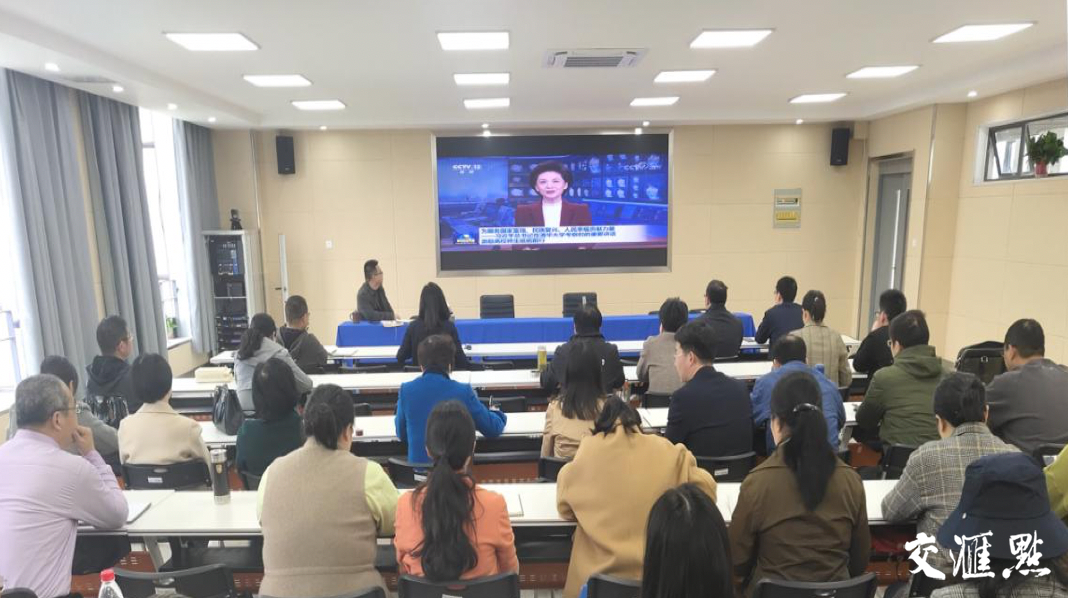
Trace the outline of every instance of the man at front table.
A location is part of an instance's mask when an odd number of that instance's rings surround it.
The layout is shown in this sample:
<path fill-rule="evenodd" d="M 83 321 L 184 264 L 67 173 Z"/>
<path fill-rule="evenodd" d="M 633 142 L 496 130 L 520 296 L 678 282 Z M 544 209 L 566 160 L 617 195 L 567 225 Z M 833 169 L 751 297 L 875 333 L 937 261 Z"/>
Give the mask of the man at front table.
<path fill-rule="evenodd" d="M 357 309 L 356 313 L 361 321 L 375 322 L 395 319 L 395 313 L 386 296 L 383 286 L 384 275 L 377 260 L 371 259 L 364 263 L 365 282 L 360 288 L 357 295 Z"/>
<path fill-rule="evenodd" d="M 15 406 L 20 428 L 12 439 L 0 447 L 0 574 L 7 588 L 26 587 L 42 598 L 55 598 L 71 593 L 71 571 L 79 520 L 101 529 L 119 529 L 126 523 L 128 506 L 111 469 L 95 449 L 92 433 L 77 423 L 77 404 L 69 388 L 56 377 L 48 374 L 28 377 L 17 386 Z M 73 443 L 80 457 L 62 450 Z"/>

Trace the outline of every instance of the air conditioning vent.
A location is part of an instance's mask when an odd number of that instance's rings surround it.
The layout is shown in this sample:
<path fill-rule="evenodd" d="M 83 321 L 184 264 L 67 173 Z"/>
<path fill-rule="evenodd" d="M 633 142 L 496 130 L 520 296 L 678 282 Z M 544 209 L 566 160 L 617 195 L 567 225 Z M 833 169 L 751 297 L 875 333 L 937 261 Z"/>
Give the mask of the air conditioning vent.
<path fill-rule="evenodd" d="M 627 68 L 635 66 L 646 53 L 647 49 L 573 49 L 571 50 L 550 50 L 546 55 L 545 66 L 549 68 Z"/>
<path fill-rule="evenodd" d="M 88 75 L 72 75 L 70 76 L 62 76 L 60 78 L 71 83 L 80 84 L 115 84 L 115 81 L 104 77 Z"/>

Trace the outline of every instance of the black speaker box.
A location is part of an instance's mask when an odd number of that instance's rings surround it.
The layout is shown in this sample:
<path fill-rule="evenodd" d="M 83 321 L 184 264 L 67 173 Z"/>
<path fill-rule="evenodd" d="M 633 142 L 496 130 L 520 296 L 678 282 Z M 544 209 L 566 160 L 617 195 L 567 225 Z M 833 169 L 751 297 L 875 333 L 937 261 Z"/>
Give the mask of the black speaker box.
<path fill-rule="evenodd" d="M 851 131 L 849 127 L 832 128 L 831 152 L 830 157 L 830 165 L 835 166 L 841 166 L 848 164 L 848 157 L 849 143 L 851 136 Z"/>
<path fill-rule="evenodd" d="M 282 175 L 295 174 L 295 165 L 294 140 L 292 136 L 282 135 L 276 136 L 276 150 L 278 166 L 278 173 Z"/>

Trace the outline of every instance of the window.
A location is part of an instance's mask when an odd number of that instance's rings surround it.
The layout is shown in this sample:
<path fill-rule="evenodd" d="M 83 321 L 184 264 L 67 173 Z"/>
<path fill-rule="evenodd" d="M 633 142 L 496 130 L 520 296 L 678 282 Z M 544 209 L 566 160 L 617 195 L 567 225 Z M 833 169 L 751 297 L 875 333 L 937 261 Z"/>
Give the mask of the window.
<path fill-rule="evenodd" d="M 186 267 L 179 202 L 172 119 L 163 114 L 141 109 L 140 114 L 144 174 L 153 242 L 153 248 L 163 312 L 168 326 L 167 337 L 189 336 L 189 311 L 187 305 L 188 298 L 185 287 Z"/>
<path fill-rule="evenodd" d="M 13 390 L 27 372 L 27 364 L 23 363 L 26 352 L 22 344 L 22 329 L 17 327 L 20 312 L 19 305 L 24 282 L 20 268 L 21 258 L 0 260 L 0 411 L 13 400 Z M 15 183 L 7 177 L 14 171 L 14 166 L 2 162 L 14 158 L 0 147 L 0 220 L 0 252 L 8 256 L 18 256 L 22 253 L 16 245 L 14 210 L 11 203 L 10 186 Z M 0 438 L 7 431 L 0 429 Z"/>
<path fill-rule="evenodd" d="M 1032 165 L 1026 156 L 1026 140 L 1035 138 L 1052 130 L 1062 139 L 1068 138 L 1068 112 L 1052 116 L 993 127 L 988 130 L 987 147 L 984 172 L 984 181 L 1010 180 L 1034 178 Z M 1053 176 L 1068 173 L 1068 156 L 1057 163 L 1048 167 L 1048 175 Z"/>

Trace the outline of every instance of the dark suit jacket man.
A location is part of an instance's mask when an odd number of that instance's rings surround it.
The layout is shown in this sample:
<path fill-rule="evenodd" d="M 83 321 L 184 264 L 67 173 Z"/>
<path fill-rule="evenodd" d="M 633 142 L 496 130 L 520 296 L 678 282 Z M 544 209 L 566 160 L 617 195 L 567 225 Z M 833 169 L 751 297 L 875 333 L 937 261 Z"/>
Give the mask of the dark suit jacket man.
<path fill-rule="evenodd" d="M 696 372 L 691 380 L 673 394 L 670 401 L 665 437 L 674 443 L 683 443 L 695 456 L 730 456 L 752 451 L 752 407 L 746 385 L 741 381 L 731 378 L 709 366 L 705 366 Z"/>
<path fill-rule="evenodd" d="M 774 306 L 766 311 L 755 335 L 755 342 L 760 343 L 769 342 L 769 346 L 773 346 L 779 337 L 804 327 L 804 323 L 802 315 L 802 308 L 799 304 L 792 302 L 784 302 Z"/>
<path fill-rule="evenodd" d="M 625 380 L 624 372 L 617 347 L 613 344 L 606 341 L 602 334 L 598 333 L 576 333 L 568 342 L 561 345 L 557 348 L 549 365 L 541 375 L 540 383 L 542 388 L 550 392 L 555 392 L 560 388 L 565 376 L 569 353 L 577 343 L 587 343 L 593 346 L 602 359 L 602 380 L 606 394 L 623 387 Z"/>
<path fill-rule="evenodd" d="M 716 340 L 716 358 L 732 358 L 738 355 L 743 337 L 743 323 L 721 304 L 710 306 L 702 317 L 712 325 Z"/>
<path fill-rule="evenodd" d="M 592 224 L 592 220 L 588 205 L 563 201 L 561 209 L 560 226 L 588 226 Z M 545 225 L 541 199 L 535 203 L 518 205 L 515 216 L 515 226 L 540 227 Z"/>

